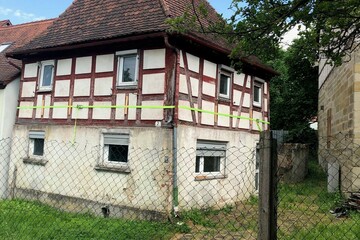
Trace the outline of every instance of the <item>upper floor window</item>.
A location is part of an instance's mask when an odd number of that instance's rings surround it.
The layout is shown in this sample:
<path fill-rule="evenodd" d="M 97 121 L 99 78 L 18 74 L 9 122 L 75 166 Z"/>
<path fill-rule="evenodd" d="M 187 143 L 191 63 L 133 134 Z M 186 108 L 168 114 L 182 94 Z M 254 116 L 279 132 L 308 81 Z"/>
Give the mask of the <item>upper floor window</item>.
<path fill-rule="evenodd" d="M 253 92 L 253 105 L 257 107 L 261 107 L 262 106 L 263 90 L 263 82 L 261 81 L 256 80 L 254 81 Z"/>
<path fill-rule="evenodd" d="M 125 51 L 120 51 L 115 54 L 118 56 L 118 68 L 117 85 L 119 86 L 123 86 L 136 85 L 138 80 L 138 76 L 139 60 L 138 51 L 136 50 L 129 50 Z"/>
<path fill-rule="evenodd" d="M 52 61 L 42 61 L 40 64 L 39 84 L 39 90 L 51 90 L 52 88 L 54 76 L 54 61 L 50 60 Z"/>
<path fill-rule="evenodd" d="M 220 74 L 219 87 L 219 96 L 225 98 L 230 98 L 231 79 L 231 74 L 227 72 L 223 71 L 222 70 Z"/>

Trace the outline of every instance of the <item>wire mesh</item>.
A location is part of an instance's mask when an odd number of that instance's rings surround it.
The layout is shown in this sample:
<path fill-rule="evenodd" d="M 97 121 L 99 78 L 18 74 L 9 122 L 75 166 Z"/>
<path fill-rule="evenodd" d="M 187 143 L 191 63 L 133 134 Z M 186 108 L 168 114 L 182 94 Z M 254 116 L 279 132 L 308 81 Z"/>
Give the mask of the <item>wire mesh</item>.
<path fill-rule="evenodd" d="M 283 143 L 279 148 L 278 155 L 278 174 L 279 178 L 278 191 L 277 221 L 278 229 L 278 239 L 359 239 L 360 233 L 360 228 L 359 224 L 360 216 L 360 189 L 359 146 L 353 139 L 343 135 L 339 135 L 335 137 L 319 137 L 318 146 L 314 148 L 313 146 L 306 144 Z"/>
<path fill-rule="evenodd" d="M 149 149 L 116 147 L 116 143 L 122 143 L 123 139 L 106 138 L 104 146 L 55 141 L 38 141 L 42 137 L 41 133 L 39 138 L 17 138 L 0 140 L 0 160 L 2 164 L 0 179 L 1 194 L 0 207 L 0 238 L 5 239 L 256 239 L 258 211 L 256 178 L 256 149 L 243 146 L 227 148 L 220 144 L 212 148 L 201 147 L 172 149 Z M 177 161 L 176 184 L 173 164 L 175 157 Z"/>

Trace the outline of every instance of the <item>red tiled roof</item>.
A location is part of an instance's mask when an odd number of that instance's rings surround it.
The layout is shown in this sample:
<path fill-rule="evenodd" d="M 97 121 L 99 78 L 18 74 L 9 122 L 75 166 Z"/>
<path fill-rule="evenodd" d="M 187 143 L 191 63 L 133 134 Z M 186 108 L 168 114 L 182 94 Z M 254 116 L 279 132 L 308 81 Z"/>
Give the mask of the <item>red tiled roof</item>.
<path fill-rule="evenodd" d="M 24 47 L 16 50 L 15 53 L 27 52 L 33 50 L 50 48 L 54 47 L 71 45 L 102 40 L 111 39 L 148 33 L 164 32 L 170 28 L 164 21 L 169 17 L 176 17 L 182 15 L 191 5 L 192 0 L 100 0 L 96 1 L 92 0 L 75 0 L 59 18 L 54 23 L 46 32 Z M 202 2 L 209 10 L 209 19 L 220 19 L 215 11 L 206 0 L 194 0 L 197 6 Z M 223 43 L 219 43 L 211 39 L 212 43 L 223 47 Z M 200 36 L 207 40 L 210 39 L 200 33 L 193 36 Z M 206 23 L 208 20 L 203 18 L 201 22 Z"/>
<path fill-rule="evenodd" d="M 11 43 L 10 46 L 0 53 L 0 84 L 6 84 L 11 81 L 19 75 L 21 66 L 21 61 L 13 59 L 7 59 L 5 55 L 7 53 L 18 47 L 22 47 L 49 27 L 54 20 L 50 19 L 51 20 L 46 20 L 16 25 L 12 25 L 5 27 L 0 27 L 0 44 L 7 43 Z"/>
<path fill-rule="evenodd" d="M 13 24 L 9 21 L 11 20 L 0 20 L 0 28 L 5 27 L 11 26 Z"/>

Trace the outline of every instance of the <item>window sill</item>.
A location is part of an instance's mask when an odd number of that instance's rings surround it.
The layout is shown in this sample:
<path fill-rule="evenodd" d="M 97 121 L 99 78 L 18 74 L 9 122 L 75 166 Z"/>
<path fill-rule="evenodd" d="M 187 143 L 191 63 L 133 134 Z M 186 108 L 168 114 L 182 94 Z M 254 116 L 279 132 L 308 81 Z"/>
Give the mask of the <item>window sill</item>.
<path fill-rule="evenodd" d="M 119 173 L 130 173 L 131 171 L 129 167 L 130 166 L 116 166 L 100 165 L 96 165 L 94 169 L 98 171 L 112 172 Z"/>
<path fill-rule="evenodd" d="M 262 108 L 261 104 L 257 103 L 254 102 L 253 105 L 253 107 L 258 108 Z"/>
<path fill-rule="evenodd" d="M 48 162 L 49 161 L 44 159 L 28 158 L 24 158 L 23 161 L 23 163 L 28 164 L 41 166 L 45 166 Z"/>
<path fill-rule="evenodd" d="M 37 90 L 37 93 L 45 93 L 52 92 L 52 89 L 41 89 Z"/>
<path fill-rule="evenodd" d="M 218 102 L 230 103 L 231 101 L 231 99 L 227 97 L 223 97 L 219 96 L 218 100 L 220 101 Z"/>
<path fill-rule="evenodd" d="M 227 175 L 199 175 L 195 177 L 195 181 L 203 181 L 210 180 L 219 179 L 223 179 L 227 178 Z"/>
<path fill-rule="evenodd" d="M 117 84 L 116 89 L 137 89 L 138 87 L 137 83 L 133 85 L 118 85 Z"/>

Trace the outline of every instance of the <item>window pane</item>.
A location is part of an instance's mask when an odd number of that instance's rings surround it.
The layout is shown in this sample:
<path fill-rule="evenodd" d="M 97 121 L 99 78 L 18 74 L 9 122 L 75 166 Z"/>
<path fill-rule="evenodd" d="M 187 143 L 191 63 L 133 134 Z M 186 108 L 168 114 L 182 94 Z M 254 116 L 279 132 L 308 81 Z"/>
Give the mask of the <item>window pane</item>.
<path fill-rule="evenodd" d="M 255 85 L 254 88 L 254 102 L 260 103 L 260 99 L 261 87 Z"/>
<path fill-rule="evenodd" d="M 136 71 L 136 61 L 137 55 L 126 55 L 128 56 L 123 56 L 123 69 L 122 82 L 134 82 L 136 79 L 136 75 L 135 77 Z"/>
<path fill-rule="evenodd" d="M 34 139 L 34 150 L 33 155 L 40 156 L 42 156 L 44 152 L 44 139 Z"/>
<path fill-rule="evenodd" d="M 228 83 L 230 79 L 228 76 L 221 74 L 220 77 L 220 91 L 219 89 L 220 94 L 227 95 L 228 95 Z"/>
<path fill-rule="evenodd" d="M 116 145 L 109 145 L 109 150 L 108 161 L 115 162 L 121 162 L 125 163 L 128 162 L 128 146 Z"/>
<path fill-rule="evenodd" d="M 220 157 L 204 157 L 204 172 L 220 172 Z"/>
<path fill-rule="evenodd" d="M 201 172 L 200 171 L 200 158 L 202 158 L 197 156 L 196 158 L 195 171 L 197 173 Z"/>
<path fill-rule="evenodd" d="M 52 77 L 53 73 L 53 70 L 54 66 L 52 65 L 45 65 L 44 68 L 43 73 L 42 86 L 45 87 L 51 86 L 53 75 Z"/>

